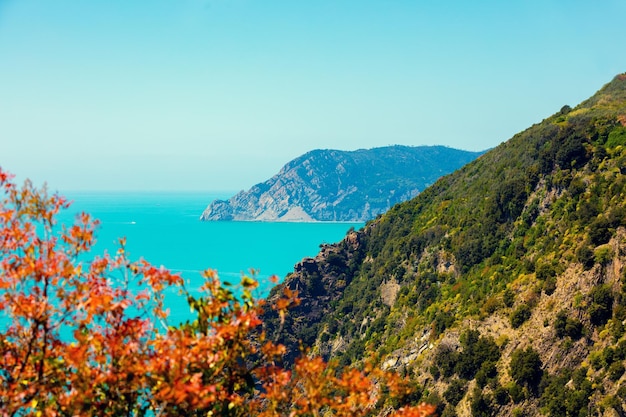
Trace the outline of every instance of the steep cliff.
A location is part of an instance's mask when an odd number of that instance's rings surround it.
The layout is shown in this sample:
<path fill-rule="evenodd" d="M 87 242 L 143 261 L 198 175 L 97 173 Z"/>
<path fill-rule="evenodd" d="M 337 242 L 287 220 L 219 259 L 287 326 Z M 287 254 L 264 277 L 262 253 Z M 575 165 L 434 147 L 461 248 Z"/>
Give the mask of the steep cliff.
<path fill-rule="evenodd" d="M 316 352 L 346 364 L 357 364 L 365 357 L 378 357 L 382 365 L 410 376 L 415 382 L 415 399 L 438 403 L 440 416 L 626 416 L 626 191 L 626 74 L 622 74 L 573 110 L 569 105 L 450 175 L 445 176 L 410 201 L 395 206 L 359 231 L 350 231 L 343 241 L 323 247 L 317 257 L 303 260 L 270 296 L 270 302 L 280 295 L 282 285 L 299 291 L 303 302 L 291 312 L 281 328 L 269 309 L 266 317 L 269 333 L 281 330 L 279 337 L 295 352 L 301 341 Z"/>
<path fill-rule="evenodd" d="M 293 160 L 284 166 L 277 175 L 247 191 L 242 191 L 227 201 L 219 200 L 212 202 L 201 215 L 201 220 L 319 221 L 367 221 L 386 211 L 395 204 L 410 199 L 442 176 L 459 168 L 477 157 L 481 153 L 463 151 L 440 146 L 423 147 L 391 146 L 358 151 L 314 150 Z"/>

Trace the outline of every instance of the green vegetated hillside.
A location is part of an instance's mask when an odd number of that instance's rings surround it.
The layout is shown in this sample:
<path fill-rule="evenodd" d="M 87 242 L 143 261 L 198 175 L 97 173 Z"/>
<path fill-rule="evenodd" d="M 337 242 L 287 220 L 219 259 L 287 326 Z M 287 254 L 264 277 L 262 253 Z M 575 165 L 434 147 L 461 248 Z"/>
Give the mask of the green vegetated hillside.
<path fill-rule="evenodd" d="M 338 244 L 323 246 L 317 257 L 303 260 L 282 284 L 300 291 L 303 303 L 289 314 L 281 332 L 283 340 L 296 352 L 300 340 L 313 351 L 346 364 L 359 364 L 364 357 L 377 357 L 383 367 L 400 371 L 415 380 L 415 393 L 408 401 L 427 401 L 438 404 L 441 416 L 544 415 L 550 416 L 625 415 L 626 389 L 626 109 L 626 74 L 619 75 L 587 101 L 572 109 L 568 106 L 439 181 L 409 202 L 399 204 L 358 231 L 352 231 Z M 275 317 L 268 317 L 275 330 L 280 327 Z"/>

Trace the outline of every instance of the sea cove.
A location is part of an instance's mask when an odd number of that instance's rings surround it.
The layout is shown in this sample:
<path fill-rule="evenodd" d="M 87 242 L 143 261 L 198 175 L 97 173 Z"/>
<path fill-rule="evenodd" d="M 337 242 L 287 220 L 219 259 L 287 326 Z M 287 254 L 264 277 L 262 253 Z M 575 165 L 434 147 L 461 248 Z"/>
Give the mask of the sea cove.
<path fill-rule="evenodd" d="M 184 193 L 166 192 L 151 193 L 108 192 L 73 192 L 63 193 L 72 203 L 69 209 L 60 212 L 59 221 L 70 225 L 78 212 L 87 212 L 100 221 L 96 236 L 97 242 L 92 254 L 97 255 L 107 251 L 112 254 L 117 251 L 119 238 L 126 237 L 126 249 L 132 260 L 143 258 L 157 266 L 161 265 L 175 272 L 180 272 L 185 279 L 190 290 L 195 291 L 202 283 L 200 272 L 208 268 L 216 270 L 222 280 L 237 284 L 242 274 L 254 269 L 261 284 L 257 292 L 258 297 L 264 297 L 269 291 L 271 284 L 268 278 L 274 274 L 283 279 L 303 257 L 316 255 L 321 243 L 331 243 L 341 240 L 351 227 L 360 228 L 364 223 L 337 223 L 315 222 L 310 223 L 280 222 L 201 222 L 198 218 L 208 203 L 217 198 L 228 198 L 231 194 L 224 192 Z M 173 319 L 186 317 L 189 311 L 185 300 L 171 295 L 168 300 Z"/>

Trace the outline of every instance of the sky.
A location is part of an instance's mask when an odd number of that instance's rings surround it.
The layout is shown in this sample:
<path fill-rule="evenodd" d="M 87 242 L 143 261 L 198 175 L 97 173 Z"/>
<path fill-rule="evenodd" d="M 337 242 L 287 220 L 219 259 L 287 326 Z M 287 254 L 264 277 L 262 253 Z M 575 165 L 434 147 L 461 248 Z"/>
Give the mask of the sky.
<path fill-rule="evenodd" d="M 58 192 L 84 190 L 174 191 L 241 190 L 268 179 L 293 158 L 313 149 L 351 150 L 392 145 L 441 145 L 475 151 L 491 148 L 559 110 L 564 105 L 576 105 L 626 69 L 626 2 L 622 0 L 513 0 L 509 1 L 337 0 L 0 0 L 0 168 L 16 174 L 18 182 L 28 178 Z"/>

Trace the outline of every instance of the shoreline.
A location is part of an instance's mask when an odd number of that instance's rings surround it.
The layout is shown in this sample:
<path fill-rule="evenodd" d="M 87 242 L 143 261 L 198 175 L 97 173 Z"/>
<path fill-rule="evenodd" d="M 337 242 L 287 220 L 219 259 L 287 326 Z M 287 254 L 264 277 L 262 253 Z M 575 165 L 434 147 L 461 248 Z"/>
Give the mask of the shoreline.
<path fill-rule="evenodd" d="M 363 227 L 368 221 L 335 221 L 313 220 L 315 219 L 307 220 L 302 219 L 294 220 L 274 220 L 252 219 L 247 220 L 243 219 L 231 220 L 205 220 L 199 219 L 199 221 L 203 223 L 220 222 L 227 222 L 258 223 L 300 223 L 323 224 L 361 224 Z"/>

